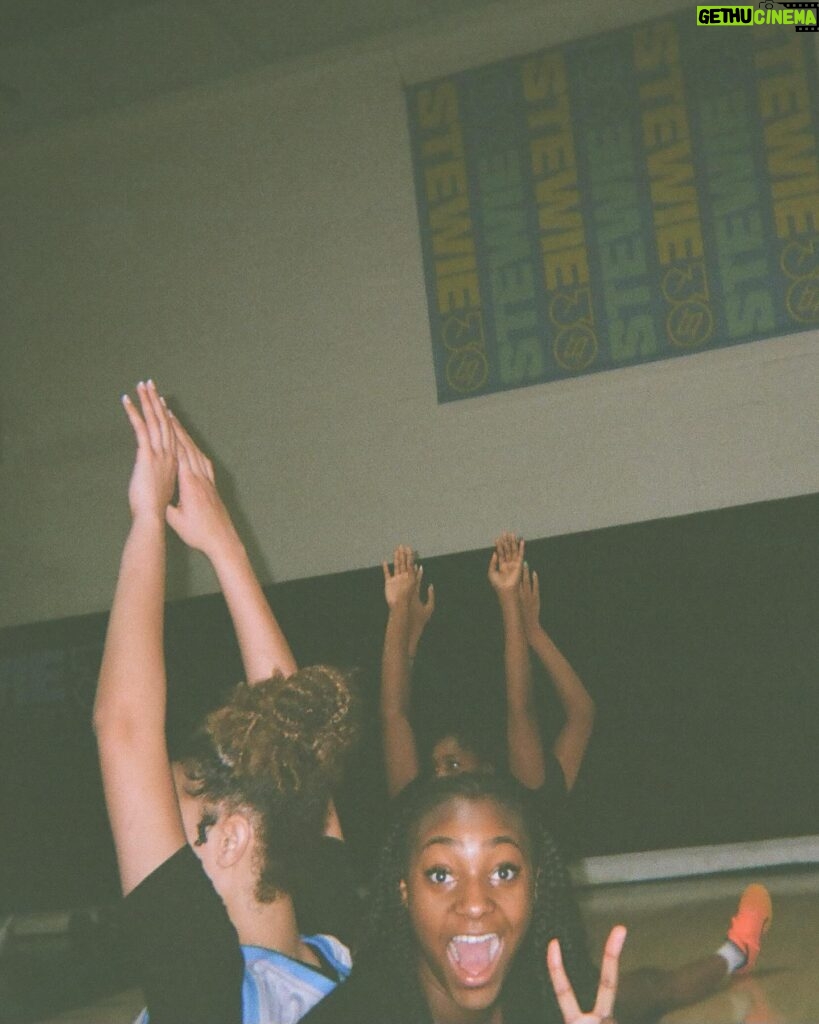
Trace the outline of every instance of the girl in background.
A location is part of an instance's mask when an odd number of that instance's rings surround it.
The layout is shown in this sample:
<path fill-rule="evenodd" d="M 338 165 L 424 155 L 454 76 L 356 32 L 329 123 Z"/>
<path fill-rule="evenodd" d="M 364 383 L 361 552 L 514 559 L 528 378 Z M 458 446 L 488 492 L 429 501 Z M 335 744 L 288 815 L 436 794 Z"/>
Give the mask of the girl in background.
<path fill-rule="evenodd" d="M 438 735 L 428 765 L 422 766 L 409 716 L 412 662 L 421 636 L 434 608 L 435 594 L 430 584 L 425 602 L 421 597 L 422 569 L 416 565 L 412 548 L 402 545 L 395 550 L 392 570 L 384 563 L 385 596 L 389 608 L 382 667 L 381 714 L 388 790 L 394 796 L 423 774 L 443 777 L 466 773 L 496 774 L 504 761 L 538 807 L 540 819 L 560 842 L 568 795 L 578 775 L 591 734 L 595 707 L 580 679 L 540 625 L 538 574 L 530 574 L 524 560 L 524 543 L 507 532 L 499 537 L 489 563 L 489 580 L 497 594 L 503 617 L 507 707 L 506 724 L 506 756 L 498 760 L 482 737 L 464 721 Z M 772 915 L 771 899 L 764 885 L 752 884 L 744 890 L 724 941 L 714 953 L 672 969 L 646 968 L 629 972 L 621 978 L 618 1010 L 622 1022 L 653 1022 L 674 1009 L 696 1003 L 720 990 L 733 973 L 752 971 Z M 533 697 L 528 647 L 534 650 L 552 680 L 566 717 L 550 752 L 544 749 Z"/>
<path fill-rule="evenodd" d="M 530 573 L 524 559 L 524 542 L 508 531 L 498 538 L 489 563 L 488 578 L 498 598 L 503 623 L 506 700 L 506 759 L 511 773 L 526 787 L 539 793 L 552 816 L 562 816 L 569 793 L 575 784 L 592 732 L 595 708 L 591 697 L 565 656 L 560 652 L 540 622 L 540 598 L 537 572 Z M 415 735 L 409 718 L 412 668 L 420 638 L 435 608 L 434 588 L 430 584 L 425 601 L 421 595 L 423 568 L 416 565 L 412 548 L 402 544 L 394 551 L 392 571 L 387 563 L 383 563 L 385 596 L 389 611 L 382 663 L 381 717 L 388 791 L 394 797 L 421 772 Z M 437 775 L 482 769 L 488 760 L 476 738 L 461 726 L 437 736 L 432 747 L 429 769 Z M 544 667 L 563 709 L 565 719 L 550 751 L 544 749 L 536 708 L 529 652 L 530 647 Z"/>

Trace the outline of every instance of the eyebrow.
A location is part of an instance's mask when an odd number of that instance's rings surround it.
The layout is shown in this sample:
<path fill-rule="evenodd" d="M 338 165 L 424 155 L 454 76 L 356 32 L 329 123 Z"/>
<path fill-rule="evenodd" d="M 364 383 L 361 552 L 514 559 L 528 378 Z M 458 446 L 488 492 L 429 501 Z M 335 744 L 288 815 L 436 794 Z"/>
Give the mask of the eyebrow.
<path fill-rule="evenodd" d="M 432 837 L 422 844 L 421 850 L 424 850 L 434 845 L 444 845 L 448 847 L 459 847 L 464 845 L 463 840 L 458 840 L 450 836 L 442 835 Z M 515 838 L 505 835 L 498 835 L 482 843 L 481 846 L 492 848 L 503 845 L 512 845 L 522 853 L 522 848 L 519 842 Z"/>

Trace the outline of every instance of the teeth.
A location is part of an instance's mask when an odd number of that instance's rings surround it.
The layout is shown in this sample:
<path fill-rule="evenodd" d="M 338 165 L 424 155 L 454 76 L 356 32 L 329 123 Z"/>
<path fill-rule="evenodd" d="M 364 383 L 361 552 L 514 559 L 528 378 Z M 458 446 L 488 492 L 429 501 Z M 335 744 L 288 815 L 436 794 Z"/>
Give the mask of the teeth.
<path fill-rule="evenodd" d="M 500 940 L 496 933 L 481 934 L 483 935 L 466 934 L 454 936 L 448 944 L 448 948 L 454 960 L 460 964 L 461 960 L 458 947 L 460 943 L 470 945 L 490 942 L 488 953 L 488 958 L 490 962 L 494 961 L 500 949 Z"/>

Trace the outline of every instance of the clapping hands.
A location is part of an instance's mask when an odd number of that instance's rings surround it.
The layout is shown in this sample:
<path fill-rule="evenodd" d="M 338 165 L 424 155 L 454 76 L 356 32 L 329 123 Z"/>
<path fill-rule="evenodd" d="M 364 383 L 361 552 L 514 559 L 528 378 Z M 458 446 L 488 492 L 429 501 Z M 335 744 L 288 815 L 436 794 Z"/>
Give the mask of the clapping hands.
<path fill-rule="evenodd" d="M 128 395 L 123 396 L 123 406 L 133 429 L 137 443 L 137 451 L 128 491 L 129 503 L 133 520 L 153 516 L 163 518 L 175 490 L 177 471 L 177 442 L 168 411 L 153 382 L 149 381 L 137 384 L 139 409 Z"/>
<path fill-rule="evenodd" d="M 202 551 L 212 559 L 225 544 L 240 542 L 232 521 L 216 487 L 214 469 L 211 461 L 199 448 L 177 418 L 172 415 L 171 422 L 177 440 L 179 497 L 176 505 L 167 508 L 167 522 L 188 547 Z"/>
<path fill-rule="evenodd" d="M 123 397 L 123 405 L 137 438 L 137 454 L 129 488 L 129 502 L 133 516 L 154 515 L 162 517 L 188 546 L 202 551 L 211 557 L 229 543 L 240 543 L 230 516 L 217 490 L 213 465 L 168 407 L 153 381 L 136 385 L 140 408 L 127 395 Z M 170 504 L 178 485 L 178 501 L 176 505 Z"/>

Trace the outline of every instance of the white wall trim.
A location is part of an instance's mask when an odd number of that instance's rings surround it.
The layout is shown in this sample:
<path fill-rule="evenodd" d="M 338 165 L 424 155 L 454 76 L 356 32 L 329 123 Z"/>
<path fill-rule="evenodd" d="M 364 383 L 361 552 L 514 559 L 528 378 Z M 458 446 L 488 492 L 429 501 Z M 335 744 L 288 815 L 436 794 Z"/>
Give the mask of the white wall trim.
<path fill-rule="evenodd" d="M 666 879 L 781 866 L 819 863 L 819 835 L 765 840 L 732 844 L 649 851 L 585 858 L 572 865 L 570 871 L 572 879 L 576 885 L 593 885 Z"/>

